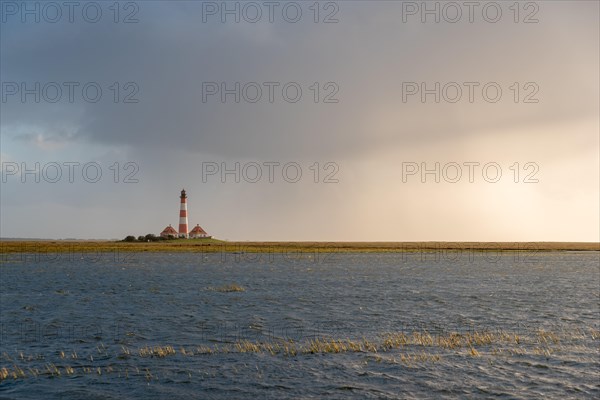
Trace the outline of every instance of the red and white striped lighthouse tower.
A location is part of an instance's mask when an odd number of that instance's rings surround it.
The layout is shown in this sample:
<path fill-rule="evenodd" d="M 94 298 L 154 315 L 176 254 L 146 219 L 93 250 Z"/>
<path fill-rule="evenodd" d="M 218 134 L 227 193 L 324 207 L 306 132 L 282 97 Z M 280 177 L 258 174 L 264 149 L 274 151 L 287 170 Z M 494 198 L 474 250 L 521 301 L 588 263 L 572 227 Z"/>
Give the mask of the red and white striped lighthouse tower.
<path fill-rule="evenodd" d="M 187 204 L 187 197 L 186 193 L 184 189 L 182 189 L 180 199 L 180 207 L 179 230 L 179 237 L 183 237 L 188 238 L 188 227 Z"/>

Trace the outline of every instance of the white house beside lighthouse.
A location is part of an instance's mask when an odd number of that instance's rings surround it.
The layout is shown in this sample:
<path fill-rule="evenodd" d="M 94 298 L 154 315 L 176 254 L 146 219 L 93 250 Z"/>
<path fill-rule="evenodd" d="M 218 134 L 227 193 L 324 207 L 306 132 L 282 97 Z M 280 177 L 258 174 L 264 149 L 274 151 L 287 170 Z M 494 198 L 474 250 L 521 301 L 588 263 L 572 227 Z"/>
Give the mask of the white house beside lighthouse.
<path fill-rule="evenodd" d="M 178 235 L 177 231 L 169 224 L 160 234 L 161 237 L 167 238 L 172 237 L 172 238 L 176 238 Z"/>
<path fill-rule="evenodd" d="M 189 238 L 211 238 L 203 228 L 198 224 L 189 232 Z"/>

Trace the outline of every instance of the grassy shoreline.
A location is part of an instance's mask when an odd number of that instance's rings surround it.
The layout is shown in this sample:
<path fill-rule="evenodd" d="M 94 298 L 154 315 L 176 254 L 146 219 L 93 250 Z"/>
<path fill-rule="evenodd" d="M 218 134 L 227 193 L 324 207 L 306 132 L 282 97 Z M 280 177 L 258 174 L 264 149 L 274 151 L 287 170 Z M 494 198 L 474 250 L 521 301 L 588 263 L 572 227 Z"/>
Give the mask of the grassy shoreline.
<path fill-rule="evenodd" d="M 596 242 L 234 242 L 211 239 L 183 239 L 178 240 L 154 242 L 88 241 L 69 241 L 65 240 L 47 241 L 12 241 L 8 240 L 0 241 L 0 254 L 19 253 L 53 253 L 76 252 L 110 252 L 114 251 L 131 252 L 244 252 L 253 253 L 306 252 L 326 252 L 349 253 L 435 251 L 593 251 L 600 251 L 600 243 Z"/>

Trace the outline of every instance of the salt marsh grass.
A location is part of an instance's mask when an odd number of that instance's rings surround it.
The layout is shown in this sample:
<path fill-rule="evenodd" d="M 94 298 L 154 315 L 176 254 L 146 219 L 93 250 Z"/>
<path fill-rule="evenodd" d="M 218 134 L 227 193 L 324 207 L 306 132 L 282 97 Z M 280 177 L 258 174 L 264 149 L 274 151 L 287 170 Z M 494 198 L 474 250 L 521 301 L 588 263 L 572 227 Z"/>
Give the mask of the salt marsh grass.
<path fill-rule="evenodd" d="M 212 291 L 224 293 L 233 292 L 244 292 L 245 288 L 237 284 L 227 284 L 227 285 L 216 287 L 208 287 L 207 290 Z"/>
<path fill-rule="evenodd" d="M 20 351 L 15 358 L 4 352 L 1 358 L 4 366 L 0 367 L 0 381 L 33 378 L 41 376 L 64 377 L 91 374 L 116 374 L 125 378 L 132 374 L 139 374 L 150 381 L 154 376 L 149 368 L 134 367 L 144 359 L 178 358 L 180 362 L 192 357 L 216 357 L 227 354 L 247 354 L 268 355 L 276 357 L 308 357 L 317 355 L 330 356 L 347 353 L 363 353 L 366 360 L 411 366 L 442 361 L 447 357 L 456 356 L 479 358 L 534 356 L 549 358 L 563 351 L 565 346 L 578 346 L 583 341 L 594 340 L 596 348 L 600 343 L 600 336 L 595 328 L 584 330 L 578 329 L 572 332 L 554 332 L 541 329 L 525 335 L 502 331 L 495 332 L 479 331 L 464 333 L 453 332 L 440 335 L 433 335 L 427 331 L 399 332 L 383 333 L 371 339 L 316 338 L 301 342 L 282 340 L 266 342 L 243 340 L 232 343 L 218 343 L 211 346 L 181 346 L 177 349 L 173 344 L 146 345 L 133 350 L 122 344 L 113 355 L 103 343 L 96 348 L 102 360 L 94 362 L 92 354 L 81 358 L 75 351 L 63 350 L 58 352 L 58 362 L 51 362 L 53 356 L 27 355 Z M 126 359 L 128 363 L 119 362 Z"/>
<path fill-rule="evenodd" d="M 365 253 L 378 252 L 437 252 L 445 250 L 459 252 L 485 252 L 508 251 L 527 252 L 550 251 L 600 251 L 600 243 L 596 242 L 438 242 L 241 242 L 225 241 L 214 239 L 179 239 L 170 241 L 152 242 L 91 241 L 0 241 L 0 254 L 38 254 L 69 253 L 73 256 L 89 253 L 158 252 L 223 253 L 231 252 L 264 253 L 346 253 L 361 252 Z M 15 258 L 6 257 L 7 260 Z"/>

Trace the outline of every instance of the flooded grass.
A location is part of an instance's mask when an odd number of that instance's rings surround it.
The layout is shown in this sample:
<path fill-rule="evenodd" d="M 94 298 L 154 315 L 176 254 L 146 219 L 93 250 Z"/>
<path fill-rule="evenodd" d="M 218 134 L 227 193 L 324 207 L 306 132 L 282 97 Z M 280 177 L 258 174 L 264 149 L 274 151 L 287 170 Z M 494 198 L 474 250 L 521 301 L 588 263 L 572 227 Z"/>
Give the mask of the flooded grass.
<path fill-rule="evenodd" d="M 133 350 L 122 344 L 117 354 L 110 354 L 108 348 L 103 345 L 98 345 L 97 350 L 103 361 L 114 360 L 107 365 L 93 365 L 94 361 L 93 356 L 83 357 L 84 365 L 76 365 L 80 358 L 76 352 L 64 350 L 58 353 L 60 360 L 70 362 L 62 364 L 46 361 L 50 358 L 39 354 L 33 355 L 26 355 L 21 352 L 14 358 L 5 352 L 1 358 L 5 366 L 0 367 L 0 381 L 11 379 L 17 380 L 42 376 L 63 377 L 78 375 L 94 374 L 98 375 L 116 373 L 126 378 L 131 374 L 139 374 L 150 380 L 154 377 L 148 368 L 132 367 L 138 361 L 145 359 L 162 359 L 170 357 L 177 357 L 183 362 L 186 358 L 232 354 L 255 354 L 285 357 L 307 357 L 313 355 L 326 355 L 334 357 L 339 354 L 352 353 L 362 353 L 371 361 L 411 366 L 442 361 L 446 357 L 462 356 L 476 358 L 539 356 L 549 358 L 563 350 L 565 345 L 576 345 L 583 340 L 592 340 L 600 344 L 600 338 L 595 328 L 568 333 L 539 330 L 529 335 L 523 336 L 510 332 L 486 332 L 450 333 L 437 336 L 425 331 L 384 333 L 373 339 L 362 339 L 316 338 L 302 342 L 284 340 L 263 342 L 243 340 L 232 343 L 216 344 L 212 346 L 182 346 L 178 348 L 170 344 L 162 345 L 144 346 Z M 119 365 L 118 360 L 126 360 L 126 365 Z M 44 362 L 42 366 L 37 365 L 40 361 Z"/>
<path fill-rule="evenodd" d="M 212 291 L 224 293 L 233 292 L 245 292 L 245 288 L 237 284 L 230 284 L 226 285 L 217 287 L 208 287 L 207 290 Z"/>

